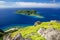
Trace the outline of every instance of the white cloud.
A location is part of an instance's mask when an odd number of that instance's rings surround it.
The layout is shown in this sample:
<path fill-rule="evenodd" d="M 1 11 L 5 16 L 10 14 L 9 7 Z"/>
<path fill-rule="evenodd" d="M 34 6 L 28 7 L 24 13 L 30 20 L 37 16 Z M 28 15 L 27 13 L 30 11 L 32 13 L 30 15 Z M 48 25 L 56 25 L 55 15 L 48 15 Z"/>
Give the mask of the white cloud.
<path fill-rule="evenodd" d="M 32 8 L 36 7 L 45 8 L 60 8 L 60 3 L 42 3 L 30 2 L 12 2 L 0 1 L 0 8 L 22 8 L 27 7 L 25 8 L 29 7 L 33 7 Z"/>
<path fill-rule="evenodd" d="M 19 7 L 42 7 L 40 8 L 45 7 L 52 7 L 50 8 L 60 7 L 60 3 L 41 3 L 29 2 L 16 2 L 16 5 Z"/>

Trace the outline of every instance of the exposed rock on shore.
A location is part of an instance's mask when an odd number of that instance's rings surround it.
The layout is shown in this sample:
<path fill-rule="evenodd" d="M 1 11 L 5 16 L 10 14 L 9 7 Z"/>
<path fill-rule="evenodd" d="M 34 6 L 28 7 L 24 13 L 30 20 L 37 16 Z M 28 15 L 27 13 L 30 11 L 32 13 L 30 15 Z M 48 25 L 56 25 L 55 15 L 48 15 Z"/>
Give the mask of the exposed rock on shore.
<path fill-rule="evenodd" d="M 44 37 L 45 37 L 46 40 L 60 40 L 60 30 L 57 30 L 53 28 L 44 29 L 46 28 L 42 28 L 38 30 L 38 33 Z"/>

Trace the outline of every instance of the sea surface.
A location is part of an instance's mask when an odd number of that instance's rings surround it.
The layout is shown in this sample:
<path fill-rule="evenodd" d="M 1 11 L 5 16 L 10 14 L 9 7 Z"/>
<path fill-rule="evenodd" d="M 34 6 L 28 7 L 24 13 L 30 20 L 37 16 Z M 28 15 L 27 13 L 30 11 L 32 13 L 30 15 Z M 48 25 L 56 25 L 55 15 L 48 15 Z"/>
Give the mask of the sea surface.
<path fill-rule="evenodd" d="M 3 8 L 5 9 L 0 9 L 0 29 L 4 29 L 15 26 L 19 27 L 17 26 L 22 26 L 33 25 L 35 23 L 33 22 L 39 21 L 44 22 L 52 20 L 60 20 L 60 9 L 56 8 Z M 16 10 L 25 10 L 23 9 L 30 10 L 36 10 L 39 14 L 43 16 L 44 18 L 33 17 L 19 14 L 16 13 Z"/>

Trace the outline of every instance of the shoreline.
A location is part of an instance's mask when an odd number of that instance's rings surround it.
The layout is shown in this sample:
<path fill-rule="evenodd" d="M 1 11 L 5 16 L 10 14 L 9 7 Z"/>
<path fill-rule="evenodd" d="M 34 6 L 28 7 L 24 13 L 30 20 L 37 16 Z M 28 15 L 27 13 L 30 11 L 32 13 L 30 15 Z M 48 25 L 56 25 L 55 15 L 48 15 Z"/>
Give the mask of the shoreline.
<path fill-rule="evenodd" d="M 5 31 L 12 28 L 21 28 L 31 26 L 35 25 L 33 24 L 11 24 L 13 25 L 9 25 L 2 27 L 4 28 L 0 28 L 4 31 Z M 50 21 L 46 21 L 49 22 L 56 22 L 60 23 L 60 21 L 56 20 L 52 20 Z M 41 23 L 42 23 L 42 22 L 41 21 Z"/>
<path fill-rule="evenodd" d="M 2 27 L 4 28 L 0 28 L 4 31 L 5 31 L 12 28 L 21 28 L 29 26 L 30 26 L 32 25 L 22 24 L 11 24 L 13 25 L 9 25 Z"/>

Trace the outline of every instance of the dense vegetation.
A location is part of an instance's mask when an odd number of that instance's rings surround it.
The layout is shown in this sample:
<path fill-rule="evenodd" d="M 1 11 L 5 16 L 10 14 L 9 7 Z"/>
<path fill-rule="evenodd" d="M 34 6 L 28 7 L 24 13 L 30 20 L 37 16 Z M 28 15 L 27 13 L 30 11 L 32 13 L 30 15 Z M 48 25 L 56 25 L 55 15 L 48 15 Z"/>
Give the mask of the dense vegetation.
<path fill-rule="evenodd" d="M 28 15 L 32 15 L 33 14 L 37 15 L 37 12 L 34 10 L 17 10 L 17 13 Z"/>
<path fill-rule="evenodd" d="M 34 10 L 17 10 L 16 13 L 19 14 L 30 16 L 32 16 L 40 18 L 45 18 L 36 11 Z"/>

